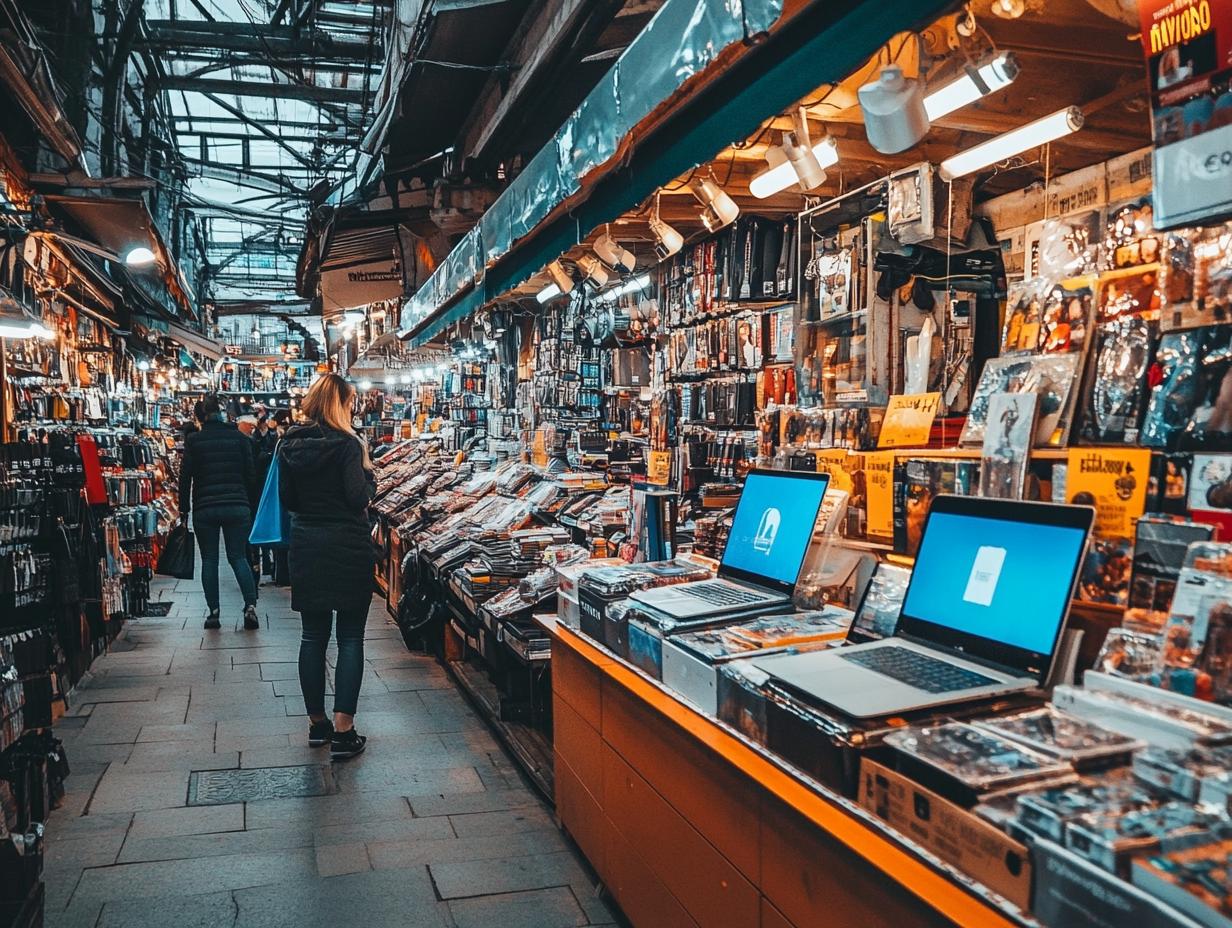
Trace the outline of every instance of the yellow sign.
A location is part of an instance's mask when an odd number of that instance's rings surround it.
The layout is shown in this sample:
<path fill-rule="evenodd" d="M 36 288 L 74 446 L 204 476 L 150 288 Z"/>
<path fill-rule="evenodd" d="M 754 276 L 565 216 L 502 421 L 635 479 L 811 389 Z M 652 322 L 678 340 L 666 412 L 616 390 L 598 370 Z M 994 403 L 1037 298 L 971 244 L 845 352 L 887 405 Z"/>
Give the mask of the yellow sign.
<path fill-rule="evenodd" d="M 666 485 L 670 483 L 671 465 L 671 453 L 668 449 L 663 451 L 649 451 L 647 467 L 647 483 L 659 485 Z"/>
<path fill-rule="evenodd" d="M 826 473 L 830 475 L 829 487 L 851 493 L 853 490 L 853 479 L 847 468 L 850 452 L 845 449 L 829 449 L 816 451 L 816 468 L 819 473 Z"/>
<path fill-rule="evenodd" d="M 543 430 L 535 430 L 533 437 L 531 459 L 531 463 L 538 466 L 546 466 L 548 463 L 545 434 Z"/>
<path fill-rule="evenodd" d="M 920 447 L 928 444 L 934 418 L 938 410 L 941 394 L 933 393 L 891 396 L 881 428 L 878 448 Z"/>
<path fill-rule="evenodd" d="M 894 532 L 893 518 L 894 513 L 893 489 L 895 456 L 893 452 L 872 452 L 864 455 L 864 469 L 867 498 L 867 534 L 871 537 L 892 539 Z"/>
<path fill-rule="evenodd" d="M 1092 505 L 1096 508 L 1094 534 L 1103 537 L 1134 538 L 1137 519 L 1144 513 L 1152 452 L 1147 449 L 1074 448 L 1069 451 L 1066 479 L 1066 498 L 1070 503 Z"/>

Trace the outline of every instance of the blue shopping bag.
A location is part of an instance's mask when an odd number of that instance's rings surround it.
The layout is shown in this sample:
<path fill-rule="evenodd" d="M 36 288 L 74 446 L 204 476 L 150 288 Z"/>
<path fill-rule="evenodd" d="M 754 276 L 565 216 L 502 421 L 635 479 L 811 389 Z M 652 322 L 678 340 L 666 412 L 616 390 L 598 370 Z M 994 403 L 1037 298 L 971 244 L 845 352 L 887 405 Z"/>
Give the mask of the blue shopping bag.
<path fill-rule="evenodd" d="M 290 538 L 289 523 L 289 515 L 282 506 L 279 491 L 280 445 L 279 441 L 269 468 L 249 537 L 249 544 L 259 546 L 279 546 L 289 544 Z"/>

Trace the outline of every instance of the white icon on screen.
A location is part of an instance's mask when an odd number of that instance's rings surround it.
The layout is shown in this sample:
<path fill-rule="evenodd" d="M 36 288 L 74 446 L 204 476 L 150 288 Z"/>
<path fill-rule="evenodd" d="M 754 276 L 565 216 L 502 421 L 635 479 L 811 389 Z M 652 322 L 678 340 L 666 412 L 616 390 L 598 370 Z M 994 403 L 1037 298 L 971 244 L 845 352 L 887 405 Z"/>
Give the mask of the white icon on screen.
<path fill-rule="evenodd" d="M 1006 549 L 993 546 L 981 546 L 977 552 L 963 597 L 964 601 L 986 607 L 991 605 L 994 597 L 1006 556 Z"/>
<path fill-rule="evenodd" d="M 758 529 L 752 543 L 753 549 L 763 554 L 769 554 L 774 543 L 781 523 L 781 515 L 778 509 L 772 507 L 766 509 L 762 515 Z"/>

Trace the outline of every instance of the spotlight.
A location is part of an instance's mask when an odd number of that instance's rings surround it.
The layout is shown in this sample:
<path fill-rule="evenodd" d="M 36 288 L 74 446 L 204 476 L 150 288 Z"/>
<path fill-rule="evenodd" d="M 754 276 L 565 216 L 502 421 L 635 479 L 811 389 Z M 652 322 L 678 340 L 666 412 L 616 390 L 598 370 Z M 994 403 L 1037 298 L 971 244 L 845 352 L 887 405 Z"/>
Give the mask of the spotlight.
<path fill-rule="evenodd" d="M 146 360 L 141 360 L 137 362 L 137 367 L 139 371 L 146 372 L 150 370 L 150 363 Z"/>
<path fill-rule="evenodd" d="M 930 123 L 924 100 L 923 87 L 919 80 L 906 78 L 898 65 L 891 64 L 882 68 L 876 80 L 858 88 L 858 98 L 863 114 L 868 141 L 879 152 L 890 154 L 902 152 L 917 144 L 929 131 Z"/>
<path fill-rule="evenodd" d="M 627 272 L 633 272 L 636 262 L 635 255 L 615 241 L 606 231 L 594 244 L 594 250 L 597 256 L 609 267 L 617 271 L 623 270 Z"/>
<path fill-rule="evenodd" d="M 943 161 L 940 166 L 940 174 L 943 180 L 949 181 L 987 166 L 998 163 L 1022 152 L 1061 138 L 1081 128 L 1084 121 L 1083 114 L 1077 107 L 1071 106 L 986 141 Z"/>
<path fill-rule="evenodd" d="M 589 255 L 582 258 L 577 262 L 587 281 L 596 289 L 601 289 L 608 283 L 610 276 L 607 270 L 597 258 Z"/>
<path fill-rule="evenodd" d="M 691 184 L 692 192 L 703 207 L 701 218 L 708 231 L 715 232 L 734 222 L 740 211 L 738 206 L 727 193 L 723 191 L 711 177 L 695 179 Z"/>
<path fill-rule="evenodd" d="M 400 382 L 405 385 L 411 383 L 412 379 L 412 374 L 408 373 L 404 373 L 400 375 Z"/>
<path fill-rule="evenodd" d="M 825 181 L 825 168 L 838 163 L 838 153 L 836 143 L 828 135 L 816 144 L 810 144 L 806 122 L 802 111 L 797 114 L 798 128 L 792 133 L 784 133 L 782 145 L 769 148 L 766 157 L 769 167 L 750 182 L 750 193 L 762 200 L 795 184 L 803 190 L 813 189 Z"/>
<path fill-rule="evenodd" d="M 359 382 L 358 386 L 361 391 L 367 391 L 373 388 L 373 381 L 365 379 Z"/>
<path fill-rule="evenodd" d="M 992 0 L 990 8 L 992 13 L 998 17 L 1005 19 L 1016 19 L 1021 17 L 1026 11 L 1026 5 L 1024 0 Z"/>
<path fill-rule="evenodd" d="M 659 212 L 659 195 L 656 194 L 654 210 L 649 220 L 649 229 L 655 240 L 655 253 L 658 260 L 663 261 L 680 251 L 684 244 L 684 238 L 681 233 L 661 219 Z"/>
<path fill-rule="evenodd" d="M 927 115 L 930 121 L 935 121 L 981 98 L 1006 87 L 1016 79 L 1020 70 L 1016 57 L 1010 52 L 1000 52 L 980 66 L 968 65 L 960 76 L 928 92 L 924 102 Z"/>
<path fill-rule="evenodd" d="M 559 260 L 554 260 L 548 264 L 546 269 L 553 282 L 562 294 L 571 292 L 575 285 L 571 276 L 565 269 Z"/>
<path fill-rule="evenodd" d="M 124 263 L 130 267 L 140 267 L 147 266 L 155 262 L 156 256 L 152 250 L 143 246 L 133 248 L 124 256 Z"/>

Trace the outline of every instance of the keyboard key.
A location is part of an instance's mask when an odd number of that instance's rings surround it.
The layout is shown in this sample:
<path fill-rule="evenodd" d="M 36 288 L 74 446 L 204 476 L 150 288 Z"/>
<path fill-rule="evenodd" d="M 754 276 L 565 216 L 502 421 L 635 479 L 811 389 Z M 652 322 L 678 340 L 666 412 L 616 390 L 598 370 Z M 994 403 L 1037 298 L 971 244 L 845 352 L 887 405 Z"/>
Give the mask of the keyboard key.
<path fill-rule="evenodd" d="M 765 598 L 756 592 L 744 590 L 719 583 L 703 582 L 682 587 L 682 591 L 701 600 L 710 604 L 722 606 L 730 605 L 753 604 L 761 601 Z"/>
<path fill-rule="evenodd" d="M 891 646 L 845 653 L 840 652 L 841 657 L 866 668 L 930 693 L 939 693 L 971 689 L 999 682 L 994 679 L 907 648 Z"/>

